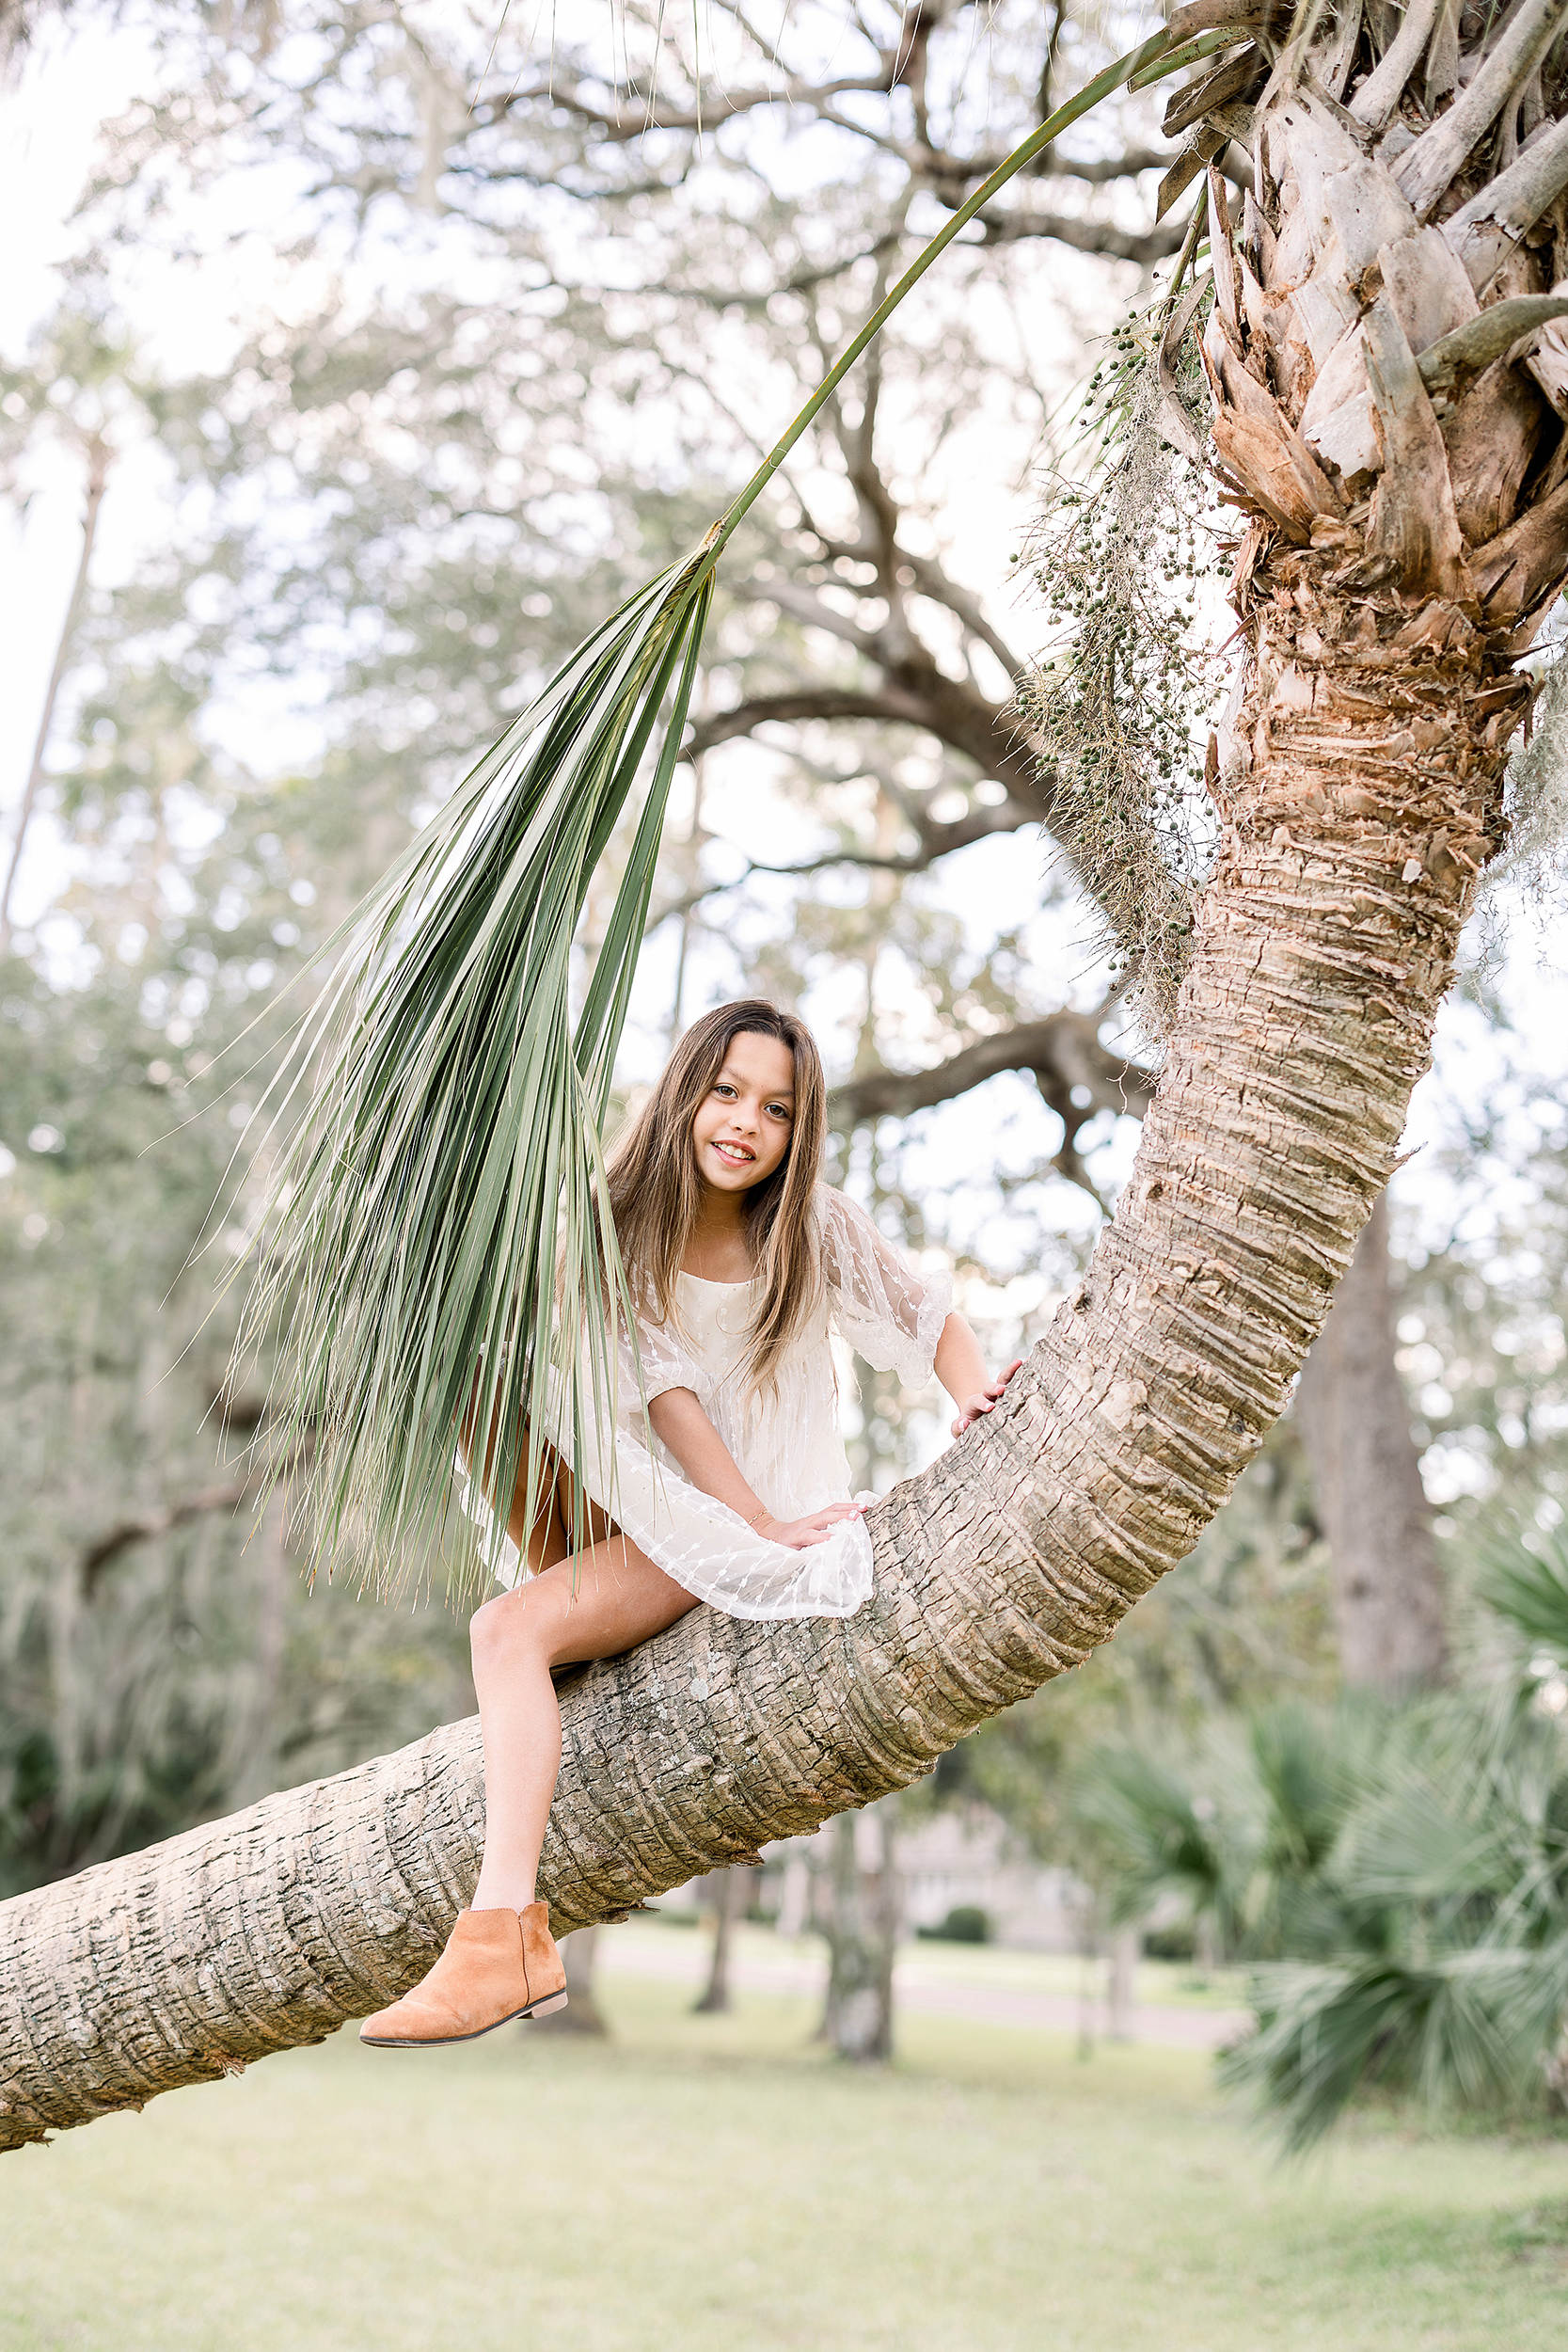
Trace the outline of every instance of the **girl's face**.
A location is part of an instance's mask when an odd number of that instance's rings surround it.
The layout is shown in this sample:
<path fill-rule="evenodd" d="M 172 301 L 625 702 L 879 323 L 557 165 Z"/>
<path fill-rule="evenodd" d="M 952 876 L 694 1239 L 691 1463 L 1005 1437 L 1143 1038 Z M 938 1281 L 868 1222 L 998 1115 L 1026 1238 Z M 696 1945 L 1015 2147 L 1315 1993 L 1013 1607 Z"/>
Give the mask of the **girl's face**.
<path fill-rule="evenodd" d="M 775 1038 L 743 1031 L 731 1041 L 722 1066 L 693 1120 L 692 1136 L 699 1176 L 712 1191 L 739 1195 L 768 1179 L 784 1159 L 791 1138 L 795 1100 L 794 1058 L 789 1049 Z"/>

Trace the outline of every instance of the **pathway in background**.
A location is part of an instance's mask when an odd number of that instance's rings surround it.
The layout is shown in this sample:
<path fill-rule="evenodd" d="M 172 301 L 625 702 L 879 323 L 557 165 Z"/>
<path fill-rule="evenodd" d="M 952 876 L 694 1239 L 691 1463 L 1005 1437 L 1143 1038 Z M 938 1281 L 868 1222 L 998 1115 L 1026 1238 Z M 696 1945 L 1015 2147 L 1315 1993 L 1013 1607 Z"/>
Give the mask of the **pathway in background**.
<path fill-rule="evenodd" d="M 1076 1964 L 1010 1950 L 916 1943 L 901 1951 L 895 1977 L 896 2000 L 902 2010 L 1077 2034 L 1085 2025 L 1097 2039 L 1106 2031 L 1105 2006 L 1098 1995 L 1105 1971 L 1098 1965 L 1091 1974 L 1096 1995 L 1086 2001 L 1061 1981 L 1076 1973 Z M 694 1994 L 705 1980 L 710 1934 L 636 1919 L 601 1935 L 596 1964 L 606 1974 L 690 1984 Z M 738 1990 L 820 1999 L 826 1986 L 826 1951 L 815 1937 L 786 1942 L 761 1929 L 739 1933 L 730 1962 L 730 1983 Z M 1140 2001 L 1132 2016 L 1130 2038 L 1139 2042 L 1196 2050 L 1215 2050 L 1239 2039 L 1251 2021 L 1245 2009 L 1212 2006 L 1200 1996 L 1188 2003 Z"/>

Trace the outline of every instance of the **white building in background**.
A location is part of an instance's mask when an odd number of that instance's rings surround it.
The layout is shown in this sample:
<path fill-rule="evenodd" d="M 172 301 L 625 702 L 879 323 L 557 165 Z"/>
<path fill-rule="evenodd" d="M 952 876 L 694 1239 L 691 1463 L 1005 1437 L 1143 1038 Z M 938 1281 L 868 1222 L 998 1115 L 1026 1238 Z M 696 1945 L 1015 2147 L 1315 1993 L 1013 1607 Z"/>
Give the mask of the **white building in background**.
<path fill-rule="evenodd" d="M 1066 1869 L 1042 1865 L 1020 1850 L 999 1816 L 984 1805 L 942 1808 L 901 1829 L 895 1848 L 907 1931 L 941 1926 L 954 1909 L 974 1906 L 987 1915 L 993 1942 L 1005 1947 L 1051 1953 L 1068 1953 L 1081 1950 L 1090 1899 L 1087 1889 Z"/>
<path fill-rule="evenodd" d="M 977 1909 L 986 1915 L 992 1941 L 1002 1946 L 1051 1953 L 1071 1953 L 1081 1949 L 1088 1896 L 1082 1884 L 1063 1868 L 1042 1866 L 1020 1851 L 999 1816 L 982 1804 L 940 1809 L 900 1823 L 895 1848 L 905 1933 L 940 1927 L 956 1909 Z M 816 1885 L 828 1864 L 831 1829 L 827 1824 L 815 1836 L 777 1842 L 765 1849 L 767 1867 L 758 1894 L 758 1906 L 784 1936 L 798 1936 L 812 1924 Z M 696 1881 L 661 1898 L 660 1908 L 675 1913 L 699 1907 L 707 1894 L 707 1882 Z M 870 1824 L 863 1824 L 866 1867 L 875 1867 L 879 1859 Z"/>

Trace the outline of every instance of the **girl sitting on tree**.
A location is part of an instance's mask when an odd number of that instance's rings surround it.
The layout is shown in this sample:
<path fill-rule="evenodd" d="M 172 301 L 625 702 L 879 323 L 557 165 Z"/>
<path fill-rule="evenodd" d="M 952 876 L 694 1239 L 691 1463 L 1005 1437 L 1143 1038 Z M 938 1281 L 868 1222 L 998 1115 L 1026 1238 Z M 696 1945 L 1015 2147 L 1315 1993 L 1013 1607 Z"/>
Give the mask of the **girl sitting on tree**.
<path fill-rule="evenodd" d="M 971 1327 L 949 1310 L 949 1279 L 915 1274 L 853 1203 L 819 1181 L 827 1096 L 817 1046 L 801 1021 L 760 999 L 721 1007 L 690 1026 L 610 1161 L 607 1181 L 618 1244 L 636 1304 L 641 1381 L 627 1359 L 618 1382 L 613 1430 L 573 1463 L 569 1432 L 558 1425 L 531 1526 L 522 1471 L 497 1549 L 508 1591 L 481 1606 L 470 1625 L 486 1782 L 486 1829 L 482 1875 L 441 1955 L 420 1985 L 362 2026 L 361 2040 L 381 2048 L 440 2045 L 565 2005 L 565 1976 L 534 1882 L 562 1748 L 552 1667 L 624 1654 L 703 1602 L 752 1620 L 852 1615 L 872 1590 L 872 1555 L 840 1433 L 830 1331 L 913 1389 L 936 1375 L 958 1406 L 955 1438 L 993 1408 L 1017 1364 L 990 1382 Z"/>

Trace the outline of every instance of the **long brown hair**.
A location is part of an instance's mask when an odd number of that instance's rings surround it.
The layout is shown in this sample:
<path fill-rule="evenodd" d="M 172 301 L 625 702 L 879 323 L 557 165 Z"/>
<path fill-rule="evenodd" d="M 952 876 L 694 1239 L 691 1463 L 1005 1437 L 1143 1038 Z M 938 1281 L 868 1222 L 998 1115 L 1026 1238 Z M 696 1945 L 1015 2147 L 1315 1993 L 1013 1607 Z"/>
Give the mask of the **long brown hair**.
<path fill-rule="evenodd" d="M 808 1028 L 794 1014 L 761 998 L 725 1004 L 697 1020 L 684 1032 L 649 1099 L 616 1142 L 608 1166 L 608 1193 L 620 1248 L 635 1294 L 654 1322 L 676 1320 L 674 1285 L 703 1199 L 691 1133 L 694 1119 L 716 1081 L 735 1038 L 745 1033 L 774 1039 L 790 1050 L 794 1065 L 794 1109 L 789 1145 L 778 1168 L 744 1195 L 746 1238 L 761 1288 L 746 1362 L 752 1386 L 772 1385 L 780 1358 L 816 1302 L 822 1279 L 812 1208 L 826 1133 L 826 1088 L 818 1049 Z"/>

